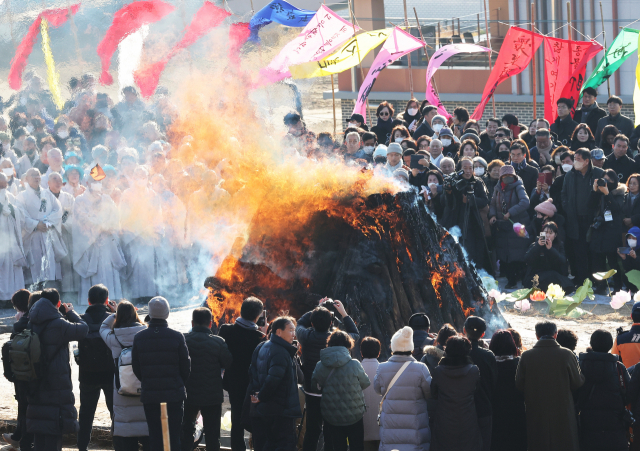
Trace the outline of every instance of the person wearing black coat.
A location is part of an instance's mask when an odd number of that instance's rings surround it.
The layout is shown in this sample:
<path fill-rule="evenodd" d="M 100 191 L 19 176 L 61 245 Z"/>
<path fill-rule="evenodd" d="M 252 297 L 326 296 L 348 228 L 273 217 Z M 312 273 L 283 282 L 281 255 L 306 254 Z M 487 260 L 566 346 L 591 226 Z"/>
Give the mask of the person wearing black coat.
<path fill-rule="evenodd" d="M 377 142 L 383 144 L 389 141 L 391 136 L 391 132 L 393 128 L 393 119 L 394 110 L 391 104 L 385 101 L 380 103 L 376 110 L 377 124 L 371 128 L 371 132 L 375 133 L 377 137 Z"/>
<path fill-rule="evenodd" d="M 603 166 L 603 169 L 612 169 L 616 172 L 618 179 L 621 183 L 626 183 L 631 174 L 638 172 L 637 163 L 627 155 L 629 144 L 629 139 L 625 136 L 617 136 L 614 140 L 613 149 L 612 153 L 607 158 Z"/>
<path fill-rule="evenodd" d="M 640 195 L 640 175 L 634 174 L 627 179 L 626 187 L 627 185 L 627 192 L 625 195 L 623 209 L 623 220 L 624 230 L 634 227 L 640 227 Z"/>
<path fill-rule="evenodd" d="M 249 381 L 249 369 L 254 351 L 259 344 L 265 340 L 265 334 L 259 330 L 257 323 L 263 312 L 263 303 L 255 297 L 248 297 L 242 303 L 240 315 L 233 324 L 224 324 L 220 326 L 219 334 L 225 341 L 233 358 L 231 366 L 224 374 L 223 387 L 228 393 L 231 406 L 231 418 L 232 422 L 231 435 L 231 445 L 232 451 L 245 451 L 244 429 L 242 425 L 242 413 L 244 401 Z"/>
<path fill-rule="evenodd" d="M 623 102 L 618 96 L 611 96 L 607 102 L 607 107 L 609 114 L 599 120 L 595 136 L 596 142 L 600 142 L 603 129 L 608 125 L 614 125 L 620 133 L 628 137 L 632 134 L 635 128 L 634 122 L 628 117 L 621 114 L 621 110 Z"/>
<path fill-rule="evenodd" d="M 160 403 L 166 403 L 168 416 L 171 451 L 180 451 L 180 435 L 184 408 L 183 403 L 186 397 L 185 383 L 190 375 L 190 358 L 183 334 L 168 327 L 167 319 L 170 311 L 169 304 L 166 299 L 159 296 L 150 299 L 148 306 L 150 319 L 147 329 L 141 331 L 135 335 L 132 350 L 132 370 L 141 383 L 141 402 L 143 403 L 149 431 L 149 441 L 151 450 L 160 450 L 163 446 Z"/>
<path fill-rule="evenodd" d="M 474 316 L 469 316 L 466 320 L 464 326 L 464 332 L 471 343 L 471 347 L 470 355 L 471 359 L 480 371 L 480 380 L 474 396 L 478 422 L 481 432 L 483 445 L 481 450 L 488 451 L 491 449 L 492 433 L 492 420 L 493 410 L 491 401 L 497 382 L 497 369 L 495 356 L 492 351 L 483 348 L 479 346 L 479 341 L 484 335 L 486 331 L 486 323 L 484 319 Z"/>
<path fill-rule="evenodd" d="M 296 447 L 295 420 L 302 416 L 298 394 L 294 358 L 298 350 L 292 343 L 295 336 L 295 319 L 286 316 L 277 318 L 271 323 L 272 331 L 270 339 L 254 351 L 250 372 L 250 384 L 248 390 L 251 395 L 251 401 L 253 405 L 251 421 L 253 430 L 254 450 L 259 451 L 266 451 L 275 449 L 294 451 Z"/>
<path fill-rule="evenodd" d="M 113 381 L 115 368 L 113 359 L 110 350 L 100 336 L 99 331 L 104 320 L 109 317 L 114 310 L 109 303 L 109 293 L 107 287 L 103 285 L 95 285 L 89 289 L 88 296 L 89 306 L 81 317 L 87 324 L 89 329 L 87 336 L 78 342 L 79 354 L 77 360 L 79 368 L 80 401 L 79 420 L 79 429 L 77 439 L 78 451 L 86 451 L 91 439 L 92 426 L 101 391 L 103 393 L 108 410 L 113 418 Z"/>
<path fill-rule="evenodd" d="M 510 165 L 514 167 L 516 175 L 518 175 L 522 180 L 526 194 L 532 193 L 536 186 L 539 170 L 528 164 L 526 160 L 526 152 L 524 143 L 516 142 L 511 143 L 510 156 Z"/>
<path fill-rule="evenodd" d="M 320 357 L 321 350 L 327 347 L 327 341 L 333 330 L 332 324 L 333 318 L 333 313 L 321 304 L 313 310 L 304 314 L 298 321 L 296 329 L 296 336 L 302 348 L 301 358 L 302 362 L 302 370 L 304 377 L 304 384 L 306 411 L 306 429 L 304 439 L 303 450 L 316 450 L 320 434 L 323 429 L 323 420 L 320 403 L 321 399 L 317 389 L 312 386 L 311 381 L 312 376 Z M 342 320 L 345 330 L 356 343 L 359 339 L 359 332 L 354 322 L 348 315 L 341 301 L 333 301 L 333 306 L 329 303 L 325 305 L 336 309 Z M 324 434 L 325 449 L 329 450 L 331 441 L 328 437 L 326 428 Z"/>
<path fill-rule="evenodd" d="M 506 330 L 500 330 L 493 335 L 488 349 L 495 355 L 497 374 L 497 382 L 492 394 L 491 402 L 493 411 L 491 451 L 527 451 L 526 417 L 524 399 L 524 394 L 515 387 L 515 377 L 520 358 L 515 342 L 510 332 Z"/>
<path fill-rule="evenodd" d="M 29 394 L 26 418 L 28 432 L 34 435 L 34 448 L 38 451 L 62 450 L 62 434 L 76 433 L 78 428 L 70 366 L 69 343 L 83 339 L 88 331 L 88 325 L 77 315 L 70 303 L 61 305 L 59 294 L 56 289 L 44 289 L 41 298 L 30 309 L 29 318 L 32 329 L 39 337 L 42 351 L 47 357 L 47 367 L 35 390 Z M 64 317 L 59 310 L 62 305 L 65 312 Z"/>
<path fill-rule="evenodd" d="M 625 407 L 628 403 L 627 390 L 630 380 L 626 367 L 619 360 L 619 356 L 608 353 L 613 345 L 613 336 L 605 330 L 596 330 L 592 335 L 590 341 L 591 348 L 579 355 L 579 364 L 581 371 L 585 378 L 585 383 L 578 389 L 576 406 L 580 420 L 579 426 L 580 446 L 581 451 L 624 451 L 628 449 L 627 433 L 629 425 L 625 420 L 629 415 Z"/>
<path fill-rule="evenodd" d="M 557 102 L 557 112 L 558 116 L 555 121 L 550 127 L 551 132 L 556 134 L 558 138 L 558 142 L 563 145 L 569 146 L 570 145 L 573 132 L 578 125 L 578 123 L 573 120 L 571 116 L 571 109 L 573 106 L 573 101 L 566 98 L 560 98 Z"/>
<path fill-rule="evenodd" d="M 559 285 L 567 292 L 573 291 L 574 287 L 574 283 L 568 278 L 567 261 L 562 243 L 558 238 L 558 228 L 555 223 L 549 222 L 544 227 L 542 231 L 545 233 L 545 237 L 535 236 L 535 241 L 530 246 L 524 258 L 527 267 L 523 281 L 523 287 L 528 288 L 532 287 L 534 276 L 538 275 L 539 285 L 541 288 L 546 290 L 549 284 L 553 283 Z"/>
<path fill-rule="evenodd" d="M 630 141 L 629 145 L 631 150 L 637 150 L 638 148 L 638 143 L 640 139 L 640 125 L 636 126 L 633 132 L 629 137 Z"/>
<path fill-rule="evenodd" d="M 597 102 L 597 92 L 593 87 L 588 87 L 583 91 L 582 104 L 581 108 L 575 110 L 573 118 L 576 123 L 586 123 L 589 127 L 592 133 L 596 132 L 599 120 L 607 115 L 607 113 L 604 109 L 600 108 Z"/>
<path fill-rule="evenodd" d="M 222 371 L 230 368 L 232 361 L 232 356 L 224 340 L 212 332 L 213 319 L 211 311 L 203 306 L 194 310 L 192 314 L 192 330 L 185 334 L 185 340 L 191 361 L 191 371 L 190 376 L 186 383 L 187 397 L 184 410 L 181 445 L 183 451 L 193 451 L 193 439 L 198 412 L 202 413 L 203 423 L 203 429 L 208 449 L 219 450 L 220 425 L 224 398 L 222 384 Z"/>

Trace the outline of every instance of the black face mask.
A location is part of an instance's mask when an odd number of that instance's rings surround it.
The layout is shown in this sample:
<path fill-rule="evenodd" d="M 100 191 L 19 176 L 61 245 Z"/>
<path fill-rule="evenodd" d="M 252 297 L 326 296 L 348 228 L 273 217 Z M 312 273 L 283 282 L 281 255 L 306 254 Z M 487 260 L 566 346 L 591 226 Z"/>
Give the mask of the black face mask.
<path fill-rule="evenodd" d="M 515 178 L 510 176 L 507 176 L 502 178 L 502 182 L 508 185 L 509 184 L 513 183 L 515 180 Z"/>

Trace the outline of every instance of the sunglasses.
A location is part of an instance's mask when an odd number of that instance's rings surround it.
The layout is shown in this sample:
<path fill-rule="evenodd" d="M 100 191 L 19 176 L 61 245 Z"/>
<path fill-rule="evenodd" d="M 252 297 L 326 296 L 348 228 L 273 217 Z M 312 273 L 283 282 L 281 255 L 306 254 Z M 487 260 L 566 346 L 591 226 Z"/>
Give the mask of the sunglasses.
<path fill-rule="evenodd" d="M 502 133 L 498 134 L 497 132 L 495 135 L 497 137 L 506 137 L 506 135 Z"/>
<path fill-rule="evenodd" d="M 391 114 L 387 112 L 382 112 L 378 115 L 381 116 L 388 116 Z"/>

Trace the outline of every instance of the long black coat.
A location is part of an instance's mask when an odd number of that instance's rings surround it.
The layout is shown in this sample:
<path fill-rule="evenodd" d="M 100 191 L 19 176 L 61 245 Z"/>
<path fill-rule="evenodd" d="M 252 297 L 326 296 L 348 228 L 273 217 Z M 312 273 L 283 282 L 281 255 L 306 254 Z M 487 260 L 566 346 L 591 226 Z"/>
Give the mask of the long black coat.
<path fill-rule="evenodd" d="M 563 121 L 558 117 L 554 123 L 550 125 L 550 131 L 557 134 L 558 140 L 562 145 L 569 146 L 571 143 L 571 139 L 573 132 L 578 125 L 578 123 L 573 120 L 569 114 Z"/>
<path fill-rule="evenodd" d="M 524 258 L 527 265 L 525 276 L 523 278 L 523 287 L 531 287 L 534 276 L 538 274 L 540 287 L 545 288 L 551 283 L 557 284 L 566 289 L 572 289 L 574 285 L 568 277 L 567 261 L 562 243 L 556 238 L 550 250 L 544 246 L 540 246 L 537 240 L 531 244 Z"/>
<path fill-rule="evenodd" d="M 577 194 L 576 190 L 583 176 L 577 170 L 573 169 L 565 174 L 564 181 L 561 192 L 562 206 L 565 213 L 566 225 L 566 234 L 568 238 L 574 239 L 578 239 L 578 223 L 577 200 Z M 592 166 L 590 162 L 590 167 L 585 176 L 587 179 L 585 185 L 592 189 L 595 179 L 604 178 L 604 171 L 600 168 Z"/>
<path fill-rule="evenodd" d="M 232 362 L 232 356 L 225 342 L 221 337 L 214 335 L 209 328 L 202 326 L 194 326 L 191 331 L 185 334 L 185 340 L 191 361 L 191 373 L 186 383 L 187 399 L 185 403 L 200 406 L 207 406 L 220 404 L 224 401 L 221 371 L 230 369 Z"/>
<path fill-rule="evenodd" d="M 473 340 L 470 355 L 473 362 L 480 371 L 480 380 L 475 395 L 476 410 L 479 418 L 481 418 L 492 415 L 492 406 L 491 401 L 497 380 L 497 373 L 496 360 L 492 351 L 480 347 L 477 340 Z"/>
<path fill-rule="evenodd" d="M 86 338 L 97 338 L 104 348 L 104 354 L 105 366 L 110 366 L 111 370 L 102 372 L 92 371 L 92 369 L 82 364 L 82 359 L 79 368 L 79 381 L 84 384 L 91 384 L 95 385 L 102 384 L 112 384 L 114 376 L 114 362 L 112 358 L 110 350 L 100 337 L 99 331 L 102 324 L 111 314 L 107 309 L 106 305 L 101 304 L 99 305 L 90 305 L 82 316 L 80 317 L 87 323 L 89 330 Z"/>
<path fill-rule="evenodd" d="M 620 183 L 625 183 L 631 174 L 638 172 L 638 166 L 635 160 L 626 155 L 624 155 L 618 159 L 612 154 L 607 157 L 607 158 L 603 166 L 604 170 L 608 169 L 612 169 L 617 173 L 618 177 Z"/>
<path fill-rule="evenodd" d="M 141 398 L 142 403 L 179 402 L 186 399 L 185 383 L 190 375 L 190 358 L 183 334 L 168 327 L 167 320 L 153 319 L 149 322 L 148 328 L 137 333 L 134 338 L 132 352 L 132 368 L 136 377 L 140 380 L 142 389 Z"/>
<path fill-rule="evenodd" d="M 223 388 L 228 391 L 238 392 L 243 397 L 249 383 L 249 368 L 251 364 L 253 353 L 258 344 L 265 340 L 265 336 L 261 331 L 246 328 L 237 323 L 220 325 L 219 334 L 225 341 L 233 357 L 233 361 L 230 368 L 225 371 L 223 382 Z"/>
<path fill-rule="evenodd" d="M 627 192 L 624 197 L 623 212 L 623 218 L 630 218 L 632 222 L 632 227 L 635 226 L 640 227 L 640 195 L 636 197 L 635 202 L 632 202 L 631 197 L 629 192 Z"/>
<path fill-rule="evenodd" d="M 493 410 L 491 451 L 526 451 L 527 447 L 526 420 L 524 397 L 523 393 L 515 388 L 515 376 L 520 357 L 511 358 L 497 357 L 497 383 L 491 398 Z"/>
<path fill-rule="evenodd" d="M 574 113 L 574 121 L 578 123 L 586 123 L 590 130 L 595 135 L 598 125 L 599 120 L 607 115 L 607 112 L 596 104 L 594 108 L 584 117 L 583 108 L 576 109 Z"/>
<path fill-rule="evenodd" d="M 596 217 L 603 217 L 605 211 L 611 211 L 613 221 L 604 221 L 599 228 L 593 230 L 590 245 L 590 251 L 600 253 L 615 252 L 620 245 L 623 228 L 622 220 L 623 216 L 624 195 L 626 192 L 626 186 L 619 183 L 618 187 L 605 196 L 604 193 L 592 191 L 590 195 L 590 203 L 595 212 Z M 604 198 L 604 202 L 600 201 Z"/>
<path fill-rule="evenodd" d="M 534 167 L 528 163 L 523 169 L 516 170 L 516 174 L 522 179 L 526 194 L 530 194 L 535 188 L 537 183 L 537 179 L 539 171 Z"/>
<path fill-rule="evenodd" d="M 620 382 L 619 375 L 623 377 L 625 386 L 628 387 L 630 382 L 628 373 L 625 367 L 619 360 L 617 355 L 599 352 L 580 353 L 579 364 L 586 383 L 578 390 L 577 405 L 580 421 L 580 442 L 582 451 L 624 451 L 628 449 L 625 427 L 623 421 L 624 406 L 627 402 L 625 394 Z"/>
<path fill-rule="evenodd" d="M 30 311 L 29 317 L 34 331 L 39 335 L 42 349 L 48 362 L 43 378 L 39 383 L 37 390 L 28 397 L 27 420 L 27 431 L 32 434 L 59 435 L 77 432 L 77 412 L 74 406 L 73 384 L 71 377 L 69 342 L 77 341 L 85 337 L 88 331 L 88 327 L 74 311 L 69 312 L 64 319 L 50 300 L 43 298 L 34 304 Z"/>

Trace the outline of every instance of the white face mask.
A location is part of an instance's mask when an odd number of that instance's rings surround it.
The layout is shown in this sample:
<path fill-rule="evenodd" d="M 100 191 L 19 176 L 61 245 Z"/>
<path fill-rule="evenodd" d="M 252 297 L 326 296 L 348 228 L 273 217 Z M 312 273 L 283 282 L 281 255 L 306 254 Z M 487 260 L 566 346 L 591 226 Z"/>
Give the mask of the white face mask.
<path fill-rule="evenodd" d="M 349 123 L 348 126 L 348 128 L 358 128 L 358 125 L 354 123 Z"/>
<path fill-rule="evenodd" d="M 397 137 L 399 138 L 395 138 L 395 142 L 398 143 L 400 143 L 406 138 L 402 137 Z"/>
<path fill-rule="evenodd" d="M 432 183 L 428 183 L 428 187 L 431 187 L 437 185 L 437 183 L 431 182 Z"/>
<path fill-rule="evenodd" d="M 634 250 L 637 244 L 637 240 L 635 239 L 629 239 L 627 241 L 630 248 L 631 246 Z"/>
<path fill-rule="evenodd" d="M 64 139 L 66 139 L 69 135 L 68 131 L 66 130 L 59 130 L 57 134 L 59 138 Z"/>
<path fill-rule="evenodd" d="M 101 193 L 102 191 L 102 184 L 100 183 L 92 183 L 91 186 L 91 191 L 97 193 Z"/>
<path fill-rule="evenodd" d="M 436 124 L 431 128 L 437 133 L 441 132 L 440 131 L 444 126 L 443 124 Z"/>
<path fill-rule="evenodd" d="M 450 143 L 453 142 L 449 139 L 443 139 L 441 140 L 443 147 L 446 147 L 452 144 Z"/>
<path fill-rule="evenodd" d="M 27 132 L 30 134 L 34 131 L 34 126 L 30 124 L 29 123 L 26 127 Z"/>
<path fill-rule="evenodd" d="M 3 172 L 8 178 L 13 177 L 13 168 L 3 168 Z"/>
<path fill-rule="evenodd" d="M 484 175 L 485 171 L 484 167 L 477 167 L 474 169 L 474 173 L 475 175 L 480 177 L 480 176 Z"/>
<path fill-rule="evenodd" d="M 417 114 L 418 110 L 417 108 L 409 108 L 407 111 L 407 113 L 411 116 L 415 116 Z"/>
<path fill-rule="evenodd" d="M 374 146 L 364 146 L 363 148 L 364 152 L 368 155 L 372 154 L 374 151 Z"/>
<path fill-rule="evenodd" d="M 557 165 L 561 165 L 561 160 L 559 155 L 556 155 L 554 159 L 554 160 Z"/>
<path fill-rule="evenodd" d="M 584 162 L 574 161 L 573 166 L 577 171 L 579 171 L 583 168 L 585 164 Z"/>
<path fill-rule="evenodd" d="M 573 165 L 571 164 L 564 164 L 563 163 L 562 168 L 564 172 L 569 172 L 573 167 Z"/>

